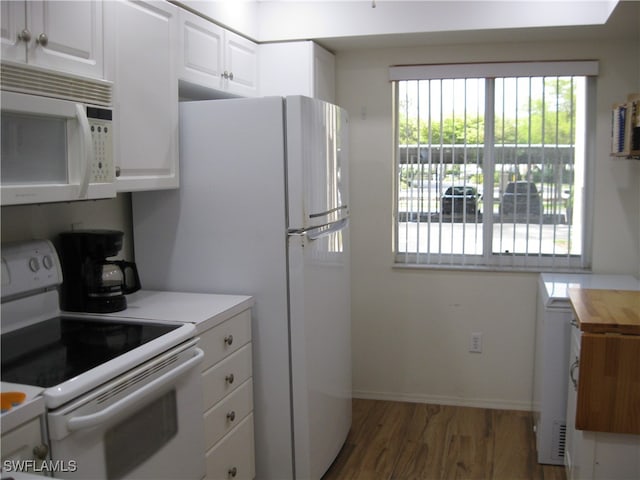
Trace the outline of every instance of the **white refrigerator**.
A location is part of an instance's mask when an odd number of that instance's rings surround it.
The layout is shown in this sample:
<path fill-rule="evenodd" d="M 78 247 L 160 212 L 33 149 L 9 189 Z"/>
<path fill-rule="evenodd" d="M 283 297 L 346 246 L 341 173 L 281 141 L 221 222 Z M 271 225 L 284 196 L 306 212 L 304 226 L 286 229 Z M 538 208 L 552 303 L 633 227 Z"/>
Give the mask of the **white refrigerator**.
<path fill-rule="evenodd" d="M 253 295 L 256 300 L 252 320 L 256 477 L 262 479 L 320 479 L 340 450 L 351 426 L 351 348 L 348 164 L 348 121 L 346 113 L 335 105 L 301 96 L 185 102 L 180 104 L 180 188 L 176 190 L 134 193 L 133 203 L 135 257 L 144 289 L 239 294 Z"/>

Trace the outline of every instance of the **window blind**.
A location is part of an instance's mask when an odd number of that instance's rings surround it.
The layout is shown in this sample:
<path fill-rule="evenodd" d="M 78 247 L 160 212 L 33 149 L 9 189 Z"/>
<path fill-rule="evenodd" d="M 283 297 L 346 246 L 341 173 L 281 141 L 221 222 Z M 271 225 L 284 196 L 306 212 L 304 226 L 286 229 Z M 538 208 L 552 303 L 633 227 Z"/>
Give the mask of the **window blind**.
<path fill-rule="evenodd" d="M 477 63 L 457 64 L 409 65 L 390 66 L 389 71 L 389 77 L 390 81 L 439 79 L 454 78 L 486 78 L 509 77 L 546 76 L 598 76 L 599 62 L 591 59 L 586 61 L 516 62 Z"/>
<path fill-rule="evenodd" d="M 586 247 L 589 221 L 584 213 L 589 198 L 585 184 L 586 158 L 588 77 L 597 74 L 597 62 L 529 62 L 512 64 L 431 65 L 390 68 L 396 95 L 396 197 L 394 242 L 397 263 L 409 265 L 427 265 L 557 270 L 585 269 L 589 263 Z M 430 77 L 419 79 L 401 79 L 415 76 Z"/>

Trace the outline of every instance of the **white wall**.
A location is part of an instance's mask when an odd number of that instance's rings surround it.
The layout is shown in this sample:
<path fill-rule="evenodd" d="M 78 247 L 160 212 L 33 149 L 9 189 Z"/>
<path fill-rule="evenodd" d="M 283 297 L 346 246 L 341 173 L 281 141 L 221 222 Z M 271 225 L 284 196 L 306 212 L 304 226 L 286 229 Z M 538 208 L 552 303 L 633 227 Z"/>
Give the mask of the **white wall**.
<path fill-rule="evenodd" d="M 389 65 L 399 64 L 568 59 L 599 59 L 597 138 L 595 177 L 593 268 L 594 272 L 637 274 L 640 257 L 638 192 L 640 188 L 640 161 L 609 159 L 610 106 L 638 88 L 638 43 L 591 41 L 568 42 L 438 45 L 427 47 L 345 51 L 337 53 L 337 101 L 350 112 L 351 150 L 353 361 L 354 394 L 358 396 L 529 409 L 532 390 L 536 280 L 536 274 L 402 269 L 392 268 L 392 191 L 394 178 L 392 160 L 392 94 L 387 71 Z M 483 332 L 484 353 L 480 354 L 467 353 L 470 332 Z"/>
<path fill-rule="evenodd" d="M 23 241 L 33 239 L 50 239 L 55 242 L 59 233 L 76 229 L 112 229 L 124 231 L 123 248 L 118 258 L 133 259 L 133 248 L 131 232 L 131 207 L 129 194 L 119 194 L 116 199 L 64 203 L 2 207 L 1 214 L 1 237 L 3 242 Z"/>

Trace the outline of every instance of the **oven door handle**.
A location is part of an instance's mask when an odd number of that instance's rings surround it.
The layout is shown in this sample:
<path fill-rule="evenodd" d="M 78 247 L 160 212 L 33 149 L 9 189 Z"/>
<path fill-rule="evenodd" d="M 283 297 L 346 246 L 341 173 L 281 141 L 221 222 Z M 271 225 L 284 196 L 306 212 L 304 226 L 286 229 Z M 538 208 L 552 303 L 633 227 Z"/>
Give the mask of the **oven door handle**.
<path fill-rule="evenodd" d="M 204 356 L 204 352 L 200 348 L 196 348 L 194 357 L 172 370 L 161 376 L 122 399 L 99 412 L 83 416 L 74 417 L 67 420 L 67 428 L 70 432 L 94 427 L 106 422 L 113 417 L 129 407 L 137 403 L 146 396 L 163 386 L 172 382 L 178 377 L 194 367 L 201 362 Z"/>

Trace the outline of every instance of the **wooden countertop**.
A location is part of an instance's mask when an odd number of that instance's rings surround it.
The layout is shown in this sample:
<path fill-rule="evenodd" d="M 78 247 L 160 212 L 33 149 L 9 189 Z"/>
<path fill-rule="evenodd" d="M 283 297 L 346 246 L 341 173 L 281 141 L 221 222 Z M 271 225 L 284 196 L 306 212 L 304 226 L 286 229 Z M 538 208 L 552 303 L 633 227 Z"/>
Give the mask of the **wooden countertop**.
<path fill-rule="evenodd" d="M 569 297 L 580 326 L 580 331 L 592 333 L 614 333 L 634 335 L 640 335 L 640 291 L 618 290 L 607 290 L 576 288 L 569 288 Z"/>

